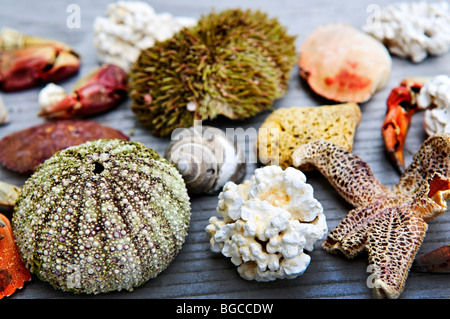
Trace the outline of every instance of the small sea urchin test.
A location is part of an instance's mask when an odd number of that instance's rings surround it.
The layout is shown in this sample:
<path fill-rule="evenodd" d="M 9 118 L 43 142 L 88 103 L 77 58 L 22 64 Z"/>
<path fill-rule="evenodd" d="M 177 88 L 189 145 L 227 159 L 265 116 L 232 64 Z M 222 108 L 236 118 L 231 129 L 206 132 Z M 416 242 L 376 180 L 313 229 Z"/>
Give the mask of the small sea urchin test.
<path fill-rule="evenodd" d="M 156 135 L 168 135 L 177 127 L 191 127 L 195 120 L 210 120 L 222 115 L 231 119 L 241 119 L 251 117 L 272 106 L 274 100 L 280 98 L 286 91 L 291 71 L 296 62 L 295 37 L 287 35 L 286 30 L 276 19 L 269 19 L 267 14 L 257 11 L 231 9 L 218 13 L 214 12 L 201 18 L 195 26 L 182 29 L 165 42 L 156 42 L 153 46 L 142 51 L 129 74 L 130 96 L 133 101 L 132 108 L 138 119 Z"/>
<path fill-rule="evenodd" d="M 80 293 L 98 293 L 124 289 L 131 290 L 162 272 L 173 260 L 184 242 L 190 218 L 190 205 L 184 181 L 178 171 L 159 154 L 139 143 L 119 140 L 97 140 L 63 150 L 50 158 L 27 180 L 16 203 L 13 219 L 14 236 L 23 258 L 31 272 L 58 289 Z"/>

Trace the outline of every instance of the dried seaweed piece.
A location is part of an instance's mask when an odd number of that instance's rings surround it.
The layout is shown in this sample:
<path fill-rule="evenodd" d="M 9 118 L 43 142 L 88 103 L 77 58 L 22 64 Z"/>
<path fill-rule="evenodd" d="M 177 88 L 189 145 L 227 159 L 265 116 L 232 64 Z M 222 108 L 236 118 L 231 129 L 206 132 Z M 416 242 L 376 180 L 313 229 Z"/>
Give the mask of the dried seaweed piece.
<path fill-rule="evenodd" d="M 415 155 L 412 162 L 395 186 L 391 188 L 382 185 L 373 174 L 368 164 L 359 157 L 331 143 L 324 141 L 316 141 L 299 147 L 293 154 L 293 163 L 297 167 L 306 163 L 314 165 L 331 183 L 344 198 L 357 208 L 350 211 L 337 227 L 331 231 L 323 245 L 326 250 L 331 252 L 340 251 L 346 256 L 352 258 L 365 249 L 369 254 L 369 263 L 373 267 L 374 283 L 374 296 L 381 297 L 398 298 L 403 290 L 408 273 L 428 227 L 427 222 L 446 211 L 447 207 L 446 202 L 450 195 L 450 134 L 437 134 L 427 139 Z"/>
<path fill-rule="evenodd" d="M 274 100 L 281 97 L 286 91 L 291 70 L 295 64 L 296 56 L 294 38 L 286 34 L 285 28 L 275 19 L 270 19 L 263 12 L 237 9 L 210 14 L 202 17 L 196 26 L 182 29 L 170 39 L 143 50 L 129 74 L 130 97 L 133 101 L 132 108 L 138 119 L 156 135 L 169 135 L 176 127 L 191 127 L 195 120 L 213 119 L 220 115 L 233 119 L 239 119 L 251 117 L 272 106 Z"/>
<path fill-rule="evenodd" d="M 340 23 L 323 26 L 314 31 L 305 41 L 300 50 L 300 57 L 299 61 L 300 75 L 305 78 L 314 92 L 328 99 L 343 102 L 363 102 L 369 100 L 373 93 L 382 88 L 386 83 L 389 77 L 391 68 L 391 58 L 386 48 L 379 42 L 370 36 L 348 25 Z"/>
<path fill-rule="evenodd" d="M 78 145 L 91 140 L 104 139 L 119 139 L 128 140 L 129 138 L 119 131 L 92 121 L 65 120 L 56 122 L 47 123 L 35 126 L 9 135 L 0 140 L 0 163 L 9 169 L 22 173 L 33 173 L 39 165 L 58 151 L 68 147 Z"/>

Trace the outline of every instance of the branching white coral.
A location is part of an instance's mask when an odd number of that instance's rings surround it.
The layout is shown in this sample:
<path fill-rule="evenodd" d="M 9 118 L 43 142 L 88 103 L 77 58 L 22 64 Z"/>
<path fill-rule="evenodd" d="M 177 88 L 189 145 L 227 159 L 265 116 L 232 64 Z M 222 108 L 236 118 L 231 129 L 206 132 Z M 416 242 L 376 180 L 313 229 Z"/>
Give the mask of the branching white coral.
<path fill-rule="evenodd" d="M 107 9 L 107 17 L 97 17 L 94 22 L 94 44 L 97 50 L 98 57 L 101 62 L 115 64 L 123 68 L 128 71 L 137 58 L 141 50 L 153 46 L 156 41 L 162 41 L 167 39 L 182 28 L 186 26 L 191 26 L 196 23 L 196 19 L 185 17 L 175 17 L 168 13 L 161 13 L 157 14 L 152 7 L 145 2 L 139 1 L 119 1 L 109 5 Z"/>
<path fill-rule="evenodd" d="M 438 133 L 450 133 L 450 78 L 445 75 L 439 75 L 429 80 L 421 89 L 417 97 L 417 104 L 420 108 L 425 109 L 424 122 L 425 130 L 429 136 Z"/>
<path fill-rule="evenodd" d="M 315 242 L 327 233 L 326 219 L 321 204 L 313 196 L 313 189 L 311 185 L 307 184 L 305 175 L 300 171 L 291 167 L 284 170 L 278 166 L 267 166 L 255 170 L 254 176 L 243 184 L 237 185 L 231 181 L 227 183 L 220 194 L 217 211 L 224 218 L 212 217 L 206 230 L 210 237 L 211 250 L 215 252 L 222 252 L 223 256 L 230 257 L 234 265 L 238 266 L 238 271 L 242 278 L 249 280 L 268 281 L 284 278 L 294 278 L 304 273 L 310 262 L 310 256 L 306 254 L 304 250 L 312 251 Z"/>
<path fill-rule="evenodd" d="M 432 3 L 421 1 L 423 2 L 401 3 L 397 3 L 383 8 L 375 15 L 373 20 L 363 26 L 363 30 L 367 32 L 385 44 L 391 53 L 401 57 L 408 58 L 417 63 L 422 61 L 429 55 L 441 55 L 447 52 L 450 48 L 450 9 L 448 3 L 443 1 Z"/>

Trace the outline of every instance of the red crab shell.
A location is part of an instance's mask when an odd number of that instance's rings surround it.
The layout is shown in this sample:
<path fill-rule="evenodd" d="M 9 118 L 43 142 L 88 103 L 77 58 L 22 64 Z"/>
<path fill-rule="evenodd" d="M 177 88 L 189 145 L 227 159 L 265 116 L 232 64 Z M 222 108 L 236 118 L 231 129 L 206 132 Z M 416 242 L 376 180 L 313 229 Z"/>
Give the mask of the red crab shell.
<path fill-rule="evenodd" d="M 51 119 L 68 119 L 76 117 L 81 117 L 101 113 L 107 111 L 115 107 L 123 101 L 127 94 L 127 74 L 123 69 L 118 66 L 110 64 L 106 64 L 96 68 L 89 74 L 77 82 L 73 91 L 60 101 L 55 104 L 43 109 L 39 115 Z"/>
<path fill-rule="evenodd" d="M 418 271 L 427 272 L 450 273 L 450 243 L 449 245 L 445 245 L 434 250 L 422 256 L 415 261 L 414 269 Z"/>
<path fill-rule="evenodd" d="M 3 29 L 0 35 L 0 88 L 7 92 L 23 90 L 34 87 L 42 83 L 54 82 L 58 82 L 74 75 L 78 72 L 81 64 L 79 55 L 68 46 L 63 43 L 49 39 L 26 35 L 11 29 Z"/>
<path fill-rule="evenodd" d="M 24 283 L 31 280 L 31 273 L 25 266 L 21 258 L 19 250 L 14 241 L 10 222 L 4 215 L 0 214 L 0 219 L 5 225 L 4 227 L 0 227 L 0 235 L 2 235 L 0 241 L 0 299 L 7 297 L 14 293 L 17 289 L 21 289 L 24 285 Z"/>
<path fill-rule="evenodd" d="M 78 145 L 91 140 L 102 139 L 122 139 L 127 140 L 130 138 L 119 131 L 100 124 L 94 121 L 72 120 L 64 120 L 39 125 L 14 133 L 3 138 L 0 142 L 0 162 L 6 167 L 14 171 L 22 173 L 33 173 L 37 167 L 58 151 L 68 147 Z"/>
<path fill-rule="evenodd" d="M 330 100 L 341 102 L 363 102 L 368 100 L 374 92 L 380 89 L 386 84 L 390 74 L 391 66 L 391 58 L 385 47 L 379 42 L 370 36 L 346 24 L 338 23 L 320 27 L 307 37 L 300 50 L 299 67 L 301 76 L 305 78 L 312 90 L 318 94 Z"/>

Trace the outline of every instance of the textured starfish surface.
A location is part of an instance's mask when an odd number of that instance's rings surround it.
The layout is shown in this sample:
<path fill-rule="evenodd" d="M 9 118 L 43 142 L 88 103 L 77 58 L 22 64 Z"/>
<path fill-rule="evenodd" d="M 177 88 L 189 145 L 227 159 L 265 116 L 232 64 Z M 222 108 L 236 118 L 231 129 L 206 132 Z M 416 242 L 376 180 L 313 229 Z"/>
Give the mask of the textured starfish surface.
<path fill-rule="evenodd" d="M 397 184 L 392 187 L 383 186 L 374 175 L 368 164 L 356 155 L 333 144 L 322 140 L 308 143 L 297 148 L 292 155 L 294 166 L 298 167 L 305 164 L 312 164 L 325 176 L 342 197 L 355 207 L 341 221 L 339 225 L 330 232 L 323 246 L 329 252 L 341 251 L 347 258 L 352 258 L 366 249 L 369 256 L 369 262 L 373 270 L 373 293 L 375 297 L 397 298 L 401 294 L 412 263 L 428 228 L 427 222 L 446 211 L 446 201 L 450 196 L 450 134 L 437 134 L 427 139 L 415 155 L 411 164 L 404 172 Z"/>

